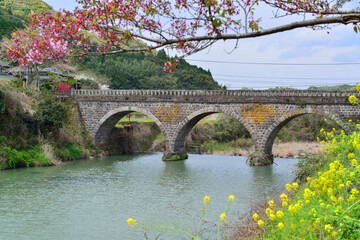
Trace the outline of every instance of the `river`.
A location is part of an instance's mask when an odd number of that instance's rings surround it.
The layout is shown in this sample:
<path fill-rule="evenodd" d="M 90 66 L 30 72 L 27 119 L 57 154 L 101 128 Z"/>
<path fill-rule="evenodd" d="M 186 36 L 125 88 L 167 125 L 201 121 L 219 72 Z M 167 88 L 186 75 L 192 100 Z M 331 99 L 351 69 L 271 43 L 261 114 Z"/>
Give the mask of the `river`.
<path fill-rule="evenodd" d="M 208 195 L 211 199 L 209 206 L 209 219 L 216 221 L 223 210 L 227 199 L 231 193 L 236 199 L 232 206 L 229 219 L 233 219 L 249 210 L 252 203 L 262 201 L 278 192 L 284 191 L 285 185 L 293 179 L 293 171 L 298 159 L 275 159 L 275 164 L 263 167 L 252 167 L 246 165 L 246 157 L 206 155 L 190 155 L 188 160 L 175 162 L 163 162 L 161 153 L 148 154 L 122 155 L 107 158 L 75 161 L 58 167 L 15 169 L 17 170 L 0 171 L 0 240 L 55 240 L 72 239 L 76 240 L 121 239 L 133 240 L 144 239 L 143 233 L 128 226 L 126 220 L 131 217 L 142 223 L 154 224 L 170 220 L 191 227 L 198 221 L 184 213 L 200 216 L 204 196 Z M 162 235 L 159 239 L 178 239 Z M 149 234 L 150 239 L 154 239 L 154 235 Z"/>

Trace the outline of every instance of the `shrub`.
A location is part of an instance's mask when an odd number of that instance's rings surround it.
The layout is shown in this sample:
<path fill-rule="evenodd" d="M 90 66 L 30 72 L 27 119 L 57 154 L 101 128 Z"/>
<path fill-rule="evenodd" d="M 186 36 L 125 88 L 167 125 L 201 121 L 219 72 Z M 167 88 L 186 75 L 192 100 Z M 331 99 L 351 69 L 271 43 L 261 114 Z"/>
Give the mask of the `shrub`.
<path fill-rule="evenodd" d="M 2 147 L 0 150 L 0 156 L 3 160 L 2 165 L 3 168 L 13 168 L 21 167 L 44 166 L 48 166 L 52 164 L 50 159 L 46 157 L 46 155 L 42 153 L 41 148 L 37 146 L 33 149 L 20 151 L 9 147 Z"/>
<path fill-rule="evenodd" d="M 65 104 L 52 98 L 48 97 L 43 101 L 39 104 L 39 109 L 36 113 L 35 116 L 38 122 L 41 131 L 45 136 L 49 132 L 58 130 L 59 128 L 63 126 L 63 124 L 67 118 L 67 108 Z"/>

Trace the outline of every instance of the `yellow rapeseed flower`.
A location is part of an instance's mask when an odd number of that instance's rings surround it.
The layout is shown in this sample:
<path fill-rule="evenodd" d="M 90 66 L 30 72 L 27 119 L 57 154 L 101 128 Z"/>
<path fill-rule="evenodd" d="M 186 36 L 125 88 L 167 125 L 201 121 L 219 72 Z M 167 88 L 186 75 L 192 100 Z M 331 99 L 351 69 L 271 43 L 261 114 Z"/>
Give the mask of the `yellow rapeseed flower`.
<path fill-rule="evenodd" d="M 220 216 L 220 220 L 224 222 L 225 224 L 226 222 L 226 214 L 224 213 L 223 212 Z"/>
<path fill-rule="evenodd" d="M 348 100 L 350 100 L 348 101 L 352 104 L 355 104 L 357 100 L 358 100 L 356 96 L 352 95 L 351 95 Z"/>
<path fill-rule="evenodd" d="M 274 206 L 274 201 L 272 200 L 269 201 L 269 206 L 272 207 Z"/>
<path fill-rule="evenodd" d="M 291 186 L 292 185 L 288 183 L 288 184 L 285 185 L 286 188 L 288 192 L 290 192 L 292 188 Z"/>
<path fill-rule="evenodd" d="M 272 209 L 268 208 L 266 210 L 266 215 L 269 216 L 272 214 L 274 214 L 274 211 Z"/>
<path fill-rule="evenodd" d="M 357 84 L 356 87 L 356 89 L 359 93 L 360 91 L 360 84 Z"/>
<path fill-rule="evenodd" d="M 128 225 L 133 228 L 137 225 L 137 223 L 135 219 L 129 218 L 127 221 Z"/>
<path fill-rule="evenodd" d="M 279 229 L 283 229 L 284 228 L 284 224 L 281 222 L 279 222 L 278 225 Z"/>
<path fill-rule="evenodd" d="M 205 196 L 203 200 L 204 204 L 206 204 L 210 201 L 210 197 L 209 196 Z"/>
<path fill-rule="evenodd" d="M 229 195 L 228 200 L 230 202 L 234 202 L 235 198 L 233 195 Z"/>
<path fill-rule="evenodd" d="M 326 231 L 330 232 L 333 228 L 330 224 L 326 224 L 325 227 L 325 231 Z"/>
<path fill-rule="evenodd" d="M 352 159 L 351 162 L 352 166 L 358 165 L 358 163 L 356 159 Z"/>
<path fill-rule="evenodd" d="M 258 214 L 256 213 L 253 214 L 253 218 L 256 222 L 258 218 Z"/>
<path fill-rule="evenodd" d="M 264 221 L 263 220 L 259 220 L 258 222 L 258 226 L 261 227 L 264 225 Z"/>
<path fill-rule="evenodd" d="M 284 213 L 280 210 L 278 210 L 276 214 L 277 217 L 281 219 L 284 215 Z"/>
<path fill-rule="evenodd" d="M 270 220 L 274 220 L 276 218 L 274 214 L 270 214 L 269 217 Z"/>
<path fill-rule="evenodd" d="M 348 153 L 348 158 L 349 160 L 355 158 L 355 154 L 354 153 L 350 153 L 349 155 Z"/>
<path fill-rule="evenodd" d="M 355 188 L 354 187 L 351 191 L 351 195 L 352 193 L 354 195 L 359 193 L 359 191 Z"/>

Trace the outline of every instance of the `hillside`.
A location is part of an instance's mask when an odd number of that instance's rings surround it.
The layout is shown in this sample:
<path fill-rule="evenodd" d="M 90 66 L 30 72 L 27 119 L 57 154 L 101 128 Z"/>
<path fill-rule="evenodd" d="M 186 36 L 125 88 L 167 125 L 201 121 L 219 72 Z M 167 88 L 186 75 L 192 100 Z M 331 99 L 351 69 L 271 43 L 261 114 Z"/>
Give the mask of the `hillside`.
<path fill-rule="evenodd" d="M 53 11 L 52 7 L 40 0 L 2 0 L 0 3 L 0 40 L 4 37 L 10 38 L 11 32 L 15 29 L 23 28 L 27 22 L 31 19 L 29 18 L 32 13 L 41 13 L 46 12 Z"/>
<path fill-rule="evenodd" d="M 83 59 L 78 63 L 79 69 L 86 71 L 92 71 L 99 75 L 108 79 L 109 81 L 110 88 L 117 89 L 213 89 L 224 89 L 224 87 L 220 86 L 213 78 L 210 72 L 196 66 L 192 65 L 181 59 L 177 66 L 177 71 L 171 75 L 163 70 L 164 64 L 169 59 L 164 50 L 161 50 L 156 53 L 131 53 L 116 55 L 93 57 L 87 57 Z"/>

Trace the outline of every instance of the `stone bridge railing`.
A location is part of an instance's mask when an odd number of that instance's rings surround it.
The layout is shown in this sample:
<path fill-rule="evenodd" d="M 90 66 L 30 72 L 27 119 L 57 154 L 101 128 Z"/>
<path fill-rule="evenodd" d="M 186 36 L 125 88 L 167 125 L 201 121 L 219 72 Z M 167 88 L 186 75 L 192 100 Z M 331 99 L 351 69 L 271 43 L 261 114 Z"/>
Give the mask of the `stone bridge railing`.
<path fill-rule="evenodd" d="M 348 104 L 348 97 L 354 95 L 360 99 L 360 94 L 353 91 L 328 91 L 306 90 L 73 90 L 72 88 L 71 95 L 79 100 L 90 100 L 92 99 L 98 101 L 145 101 L 160 102 L 164 101 L 177 102 L 195 102 L 218 103 L 237 103 L 241 102 L 256 103 L 282 103 L 286 104 L 290 103 L 301 104 Z"/>

